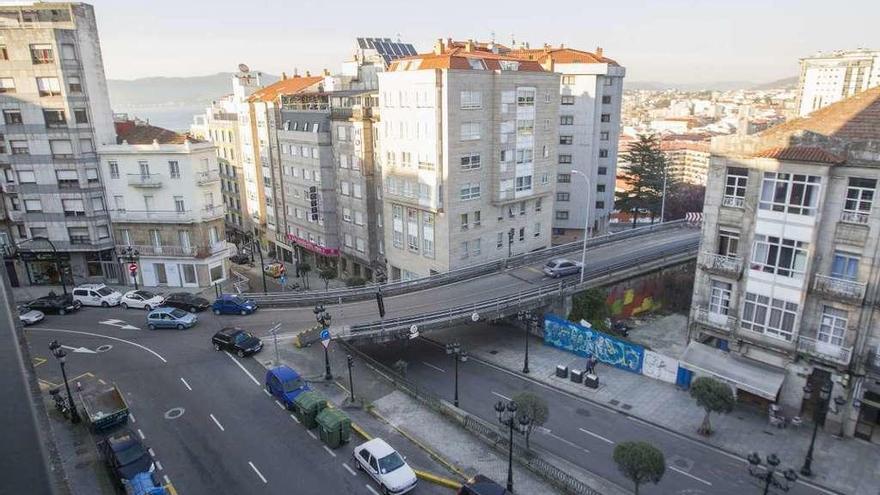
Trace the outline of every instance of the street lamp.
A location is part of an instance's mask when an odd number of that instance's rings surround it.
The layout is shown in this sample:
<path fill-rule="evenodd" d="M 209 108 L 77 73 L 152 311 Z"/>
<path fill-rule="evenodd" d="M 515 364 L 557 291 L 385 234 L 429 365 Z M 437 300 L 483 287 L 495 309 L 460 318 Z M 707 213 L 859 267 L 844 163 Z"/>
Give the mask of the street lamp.
<path fill-rule="evenodd" d="M 537 324 L 537 316 L 530 311 L 520 311 L 517 318 L 524 322 L 525 330 L 525 347 L 524 364 L 522 372 L 527 375 L 530 372 L 529 367 L 529 339 L 532 326 Z"/>
<path fill-rule="evenodd" d="M 57 340 L 52 340 L 48 346 L 50 351 L 55 358 L 59 362 L 67 394 L 70 412 L 71 412 L 71 422 L 75 424 L 82 422 L 76 406 L 73 400 L 66 373 L 65 364 L 67 354 L 60 344 Z"/>
<path fill-rule="evenodd" d="M 760 456 L 756 451 L 746 457 L 749 463 L 748 471 L 751 476 L 758 479 L 764 483 L 763 495 L 768 495 L 771 486 L 786 492 L 794 485 L 798 478 L 797 473 L 792 469 L 786 469 L 780 473 L 777 468 L 781 461 L 776 454 L 770 454 L 766 459 L 767 466 L 765 470 L 759 469 L 762 461 Z M 779 474 L 783 477 L 780 479 Z"/>
<path fill-rule="evenodd" d="M 352 368 L 354 359 L 351 355 L 347 355 L 346 357 L 348 368 L 350 391 L 350 399 L 353 404 L 356 396 L 354 396 L 353 383 Z"/>
<path fill-rule="evenodd" d="M 508 466 L 507 491 L 513 493 L 512 453 L 513 447 L 513 433 L 515 429 L 522 436 L 527 430 L 528 426 L 533 420 L 526 414 L 517 415 L 517 404 L 512 400 L 506 402 L 502 400 L 497 402 L 494 407 L 497 414 L 498 420 L 501 424 L 509 428 L 509 447 Z"/>
<path fill-rule="evenodd" d="M 252 247 L 252 252 L 255 248 L 259 254 L 260 262 L 260 269 L 262 277 L 262 282 L 264 293 L 268 292 L 267 289 L 267 284 L 262 250 L 259 242 L 254 235 L 251 237 Z"/>
<path fill-rule="evenodd" d="M 458 342 L 453 343 L 447 343 L 445 347 L 446 351 L 446 354 L 452 356 L 455 363 L 454 367 L 455 371 L 454 392 L 454 406 L 459 407 L 459 362 L 466 362 L 468 358 L 468 354 L 467 351 L 463 350 Z"/>
<path fill-rule="evenodd" d="M 513 257 L 512 256 L 512 246 L 515 233 L 515 229 L 514 228 L 510 228 L 508 232 L 508 264 L 509 262 L 509 258 Z"/>
<path fill-rule="evenodd" d="M 140 254 L 139 251 L 131 246 L 126 246 L 119 249 L 118 255 L 122 260 L 123 262 L 128 264 L 135 263 L 137 268 L 134 271 L 130 270 L 131 276 L 134 280 L 135 289 L 139 290 L 137 275 L 137 270 L 139 267 L 139 258 Z"/>
<path fill-rule="evenodd" d="M 317 322 L 322 325 L 322 330 L 327 330 L 330 326 L 331 320 L 332 318 L 329 312 L 327 312 L 323 305 L 317 304 L 313 310 Z M 328 350 L 329 345 L 324 345 L 325 367 L 325 380 L 332 380 L 332 375 L 330 365 Z"/>
<path fill-rule="evenodd" d="M 827 414 L 832 387 L 830 381 L 825 381 L 822 386 L 819 392 L 819 400 L 813 412 L 813 419 L 814 425 L 810 445 L 807 452 L 804 463 L 800 471 L 801 475 L 808 477 L 812 475 L 811 467 L 813 459 L 813 454 L 816 437 L 819 424 L 823 423 Z M 807 399 L 812 398 L 814 392 L 811 386 L 808 382 L 803 388 L 804 394 Z M 838 406 L 842 405 L 846 400 L 841 397 L 836 397 L 835 402 Z"/>
<path fill-rule="evenodd" d="M 591 205 L 590 200 L 590 196 L 592 189 L 592 183 L 589 177 L 584 173 L 576 169 L 572 169 L 572 174 L 579 175 L 583 177 L 586 183 L 585 195 L 586 199 L 585 226 L 584 224 L 584 235 L 582 251 L 581 264 L 580 283 L 583 285 L 585 273 L 586 251 L 587 247 L 588 231 L 590 220 Z"/>

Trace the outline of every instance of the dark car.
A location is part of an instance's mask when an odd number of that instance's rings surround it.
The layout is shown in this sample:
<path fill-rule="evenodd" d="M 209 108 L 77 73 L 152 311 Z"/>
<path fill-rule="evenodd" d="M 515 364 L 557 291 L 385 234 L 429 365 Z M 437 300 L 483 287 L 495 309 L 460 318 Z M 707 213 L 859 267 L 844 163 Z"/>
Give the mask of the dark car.
<path fill-rule="evenodd" d="M 58 295 L 50 292 L 50 294 L 34 300 L 27 304 L 28 308 L 40 311 L 44 313 L 48 313 L 62 315 L 78 310 L 82 306 L 81 302 L 74 300 L 72 294 L 66 294 Z"/>
<path fill-rule="evenodd" d="M 114 478 L 120 482 L 127 481 L 142 473 L 152 473 L 155 469 L 151 455 L 135 433 L 130 430 L 126 429 L 109 436 L 98 443 L 98 447 L 108 467 L 112 471 Z"/>
<path fill-rule="evenodd" d="M 262 341 L 248 332 L 240 328 L 234 327 L 229 327 L 219 330 L 212 338 L 212 343 L 215 350 L 219 351 L 224 350 L 233 352 L 240 357 L 244 357 L 258 352 L 262 349 L 263 345 Z"/>
<path fill-rule="evenodd" d="M 250 258 L 249 254 L 237 254 L 229 257 L 230 261 L 237 264 L 242 265 L 254 265 Z"/>
<path fill-rule="evenodd" d="M 217 315 L 224 314 L 234 314 L 247 315 L 256 311 L 258 306 L 255 301 L 248 299 L 244 299 L 234 294 L 224 294 L 217 298 L 212 305 L 213 312 Z"/>
<path fill-rule="evenodd" d="M 457 493 L 459 495 L 506 495 L 511 494 L 503 486 L 490 479 L 485 476 L 479 474 L 466 482 Z"/>
<path fill-rule="evenodd" d="M 206 310 L 211 306 L 211 302 L 202 297 L 196 296 L 192 294 L 184 292 L 176 292 L 168 295 L 165 300 L 164 306 L 168 306 L 180 309 L 194 313 Z"/>

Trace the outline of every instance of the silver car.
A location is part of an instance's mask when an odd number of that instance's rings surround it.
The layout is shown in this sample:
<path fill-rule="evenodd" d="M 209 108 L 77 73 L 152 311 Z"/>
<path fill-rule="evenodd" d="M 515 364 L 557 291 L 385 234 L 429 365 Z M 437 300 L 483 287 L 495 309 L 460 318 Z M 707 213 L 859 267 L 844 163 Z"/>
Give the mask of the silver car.
<path fill-rule="evenodd" d="M 19 318 L 23 325 L 28 326 L 39 322 L 44 319 L 44 313 L 40 311 L 31 309 L 24 306 L 19 306 L 18 309 L 19 314 Z"/>
<path fill-rule="evenodd" d="M 582 267 L 581 263 L 565 259 L 555 259 L 550 261 L 543 267 L 543 271 L 547 276 L 555 278 L 579 273 L 581 271 Z"/>

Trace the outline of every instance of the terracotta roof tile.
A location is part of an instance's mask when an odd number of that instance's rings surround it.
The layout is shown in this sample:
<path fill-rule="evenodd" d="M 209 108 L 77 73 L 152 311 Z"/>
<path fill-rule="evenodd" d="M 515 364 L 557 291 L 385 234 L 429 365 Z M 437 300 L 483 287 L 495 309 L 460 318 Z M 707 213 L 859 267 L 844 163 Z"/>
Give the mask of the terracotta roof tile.
<path fill-rule="evenodd" d="M 183 134 L 139 122 L 129 121 L 119 121 L 114 123 L 117 136 L 117 144 L 121 144 L 125 142 L 132 145 L 151 144 L 156 141 L 160 144 L 183 144 L 188 140 L 191 142 L 202 142 L 187 133 Z"/>
<path fill-rule="evenodd" d="M 285 79 L 283 79 L 271 85 L 265 87 L 255 92 L 249 97 L 248 101 L 265 101 L 263 102 L 274 101 L 279 95 L 286 94 L 295 94 L 323 81 L 323 77 L 319 76 L 305 77 L 295 76 Z"/>
<path fill-rule="evenodd" d="M 805 117 L 792 120 L 765 130 L 758 136 L 777 137 L 788 135 L 800 131 L 809 131 L 826 136 L 855 141 L 880 140 L 880 87 L 876 87 L 864 91 L 853 96 L 820 109 Z"/>
<path fill-rule="evenodd" d="M 510 56 L 531 60 L 536 60 L 543 63 L 551 59 L 555 63 L 605 63 L 616 66 L 619 65 L 616 61 L 598 54 L 570 48 L 541 48 L 539 49 L 526 49 L 514 50 L 509 53 Z"/>
<path fill-rule="evenodd" d="M 487 70 L 499 70 L 501 66 L 500 61 L 507 61 L 519 63 L 518 72 L 546 72 L 538 62 L 480 50 L 469 52 L 458 46 L 439 54 L 433 53 L 421 54 L 411 57 L 402 58 L 392 62 L 389 71 L 405 70 L 402 67 L 411 67 L 411 62 L 418 62 L 417 70 L 432 69 L 454 69 L 473 70 L 468 59 L 478 59 L 483 61 L 486 66 Z"/>
<path fill-rule="evenodd" d="M 788 147 L 778 147 L 766 149 L 752 155 L 758 158 L 769 158 L 786 161 L 807 162 L 830 164 L 843 164 L 846 160 L 819 147 L 811 146 L 790 146 Z"/>

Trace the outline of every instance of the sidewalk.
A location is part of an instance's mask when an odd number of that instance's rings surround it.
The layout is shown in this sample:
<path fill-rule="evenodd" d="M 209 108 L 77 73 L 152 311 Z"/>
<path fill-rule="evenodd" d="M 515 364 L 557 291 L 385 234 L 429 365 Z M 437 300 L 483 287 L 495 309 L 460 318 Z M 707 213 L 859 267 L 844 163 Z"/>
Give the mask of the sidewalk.
<path fill-rule="evenodd" d="M 584 368 L 584 359 L 568 352 L 544 345 L 537 337 L 530 344 L 530 378 L 541 382 L 743 457 L 754 451 L 764 454 L 775 453 L 788 464 L 799 466 L 807 451 L 812 430 L 808 424 L 801 428 L 778 429 L 769 426 L 766 418 L 748 410 L 736 409 L 729 415 L 712 415 L 713 435 L 707 439 L 696 433 L 704 414 L 696 405 L 688 393 L 670 384 L 601 364 L 596 368 L 601 384 L 598 391 L 555 377 L 555 367 L 560 364 L 576 368 Z M 836 437 L 820 430 L 816 440 L 812 482 L 848 494 L 876 495 L 880 482 L 880 447 L 858 439 Z M 475 357 L 492 364 L 519 372 L 523 363 L 523 330 L 512 326 L 481 324 L 430 332 L 429 338 L 443 343 L 458 341 Z"/>
<path fill-rule="evenodd" d="M 12 288 L 13 299 L 17 303 L 21 303 L 28 302 L 34 299 L 45 296 L 51 291 L 57 294 L 63 294 L 62 286 L 32 285 L 34 286 L 24 286 Z M 139 287 L 142 289 L 159 294 L 167 294 L 173 292 L 187 292 L 199 295 L 213 301 L 215 297 L 215 289 L 212 287 Z M 128 291 L 136 289 L 133 286 L 126 286 L 122 285 L 108 284 L 108 287 L 123 294 Z M 68 285 L 66 288 L 70 294 L 76 285 Z M 224 292 L 230 292 L 224 283 L 223 288 Z"/>
<path fill-rule="evenodd" d="M 308 282 L 305 282 L 303 277 L 296 277 L 294 264 L 285 262 L 288 288 L 296 284 L 299 286 L 298 292 L 323 292 L 325 289 L 324 281 L 320 278 L 318 271 L 314 266 L 308 274 Z M 248 265 L 231 264 L 231 269 L 247 277 L 249 281 L 250 289 L 248 292 L 263 292 L 263 282 L 259 258 L 257 258 L 253 268 Z M 266 292 L 283 292 L 281 284 L 279 279 L 266 275 Z M 337 278 L 330 280 L 329 285 L 330 289 L 347 287 L 344 279 Z M 263 259 L 266 264 L 278 261 L 267 257 Z M 306 284 L 310 289 L 305 290 Z M 289 292 L 292 290 L 288 289 L 285 291 Z"/>

